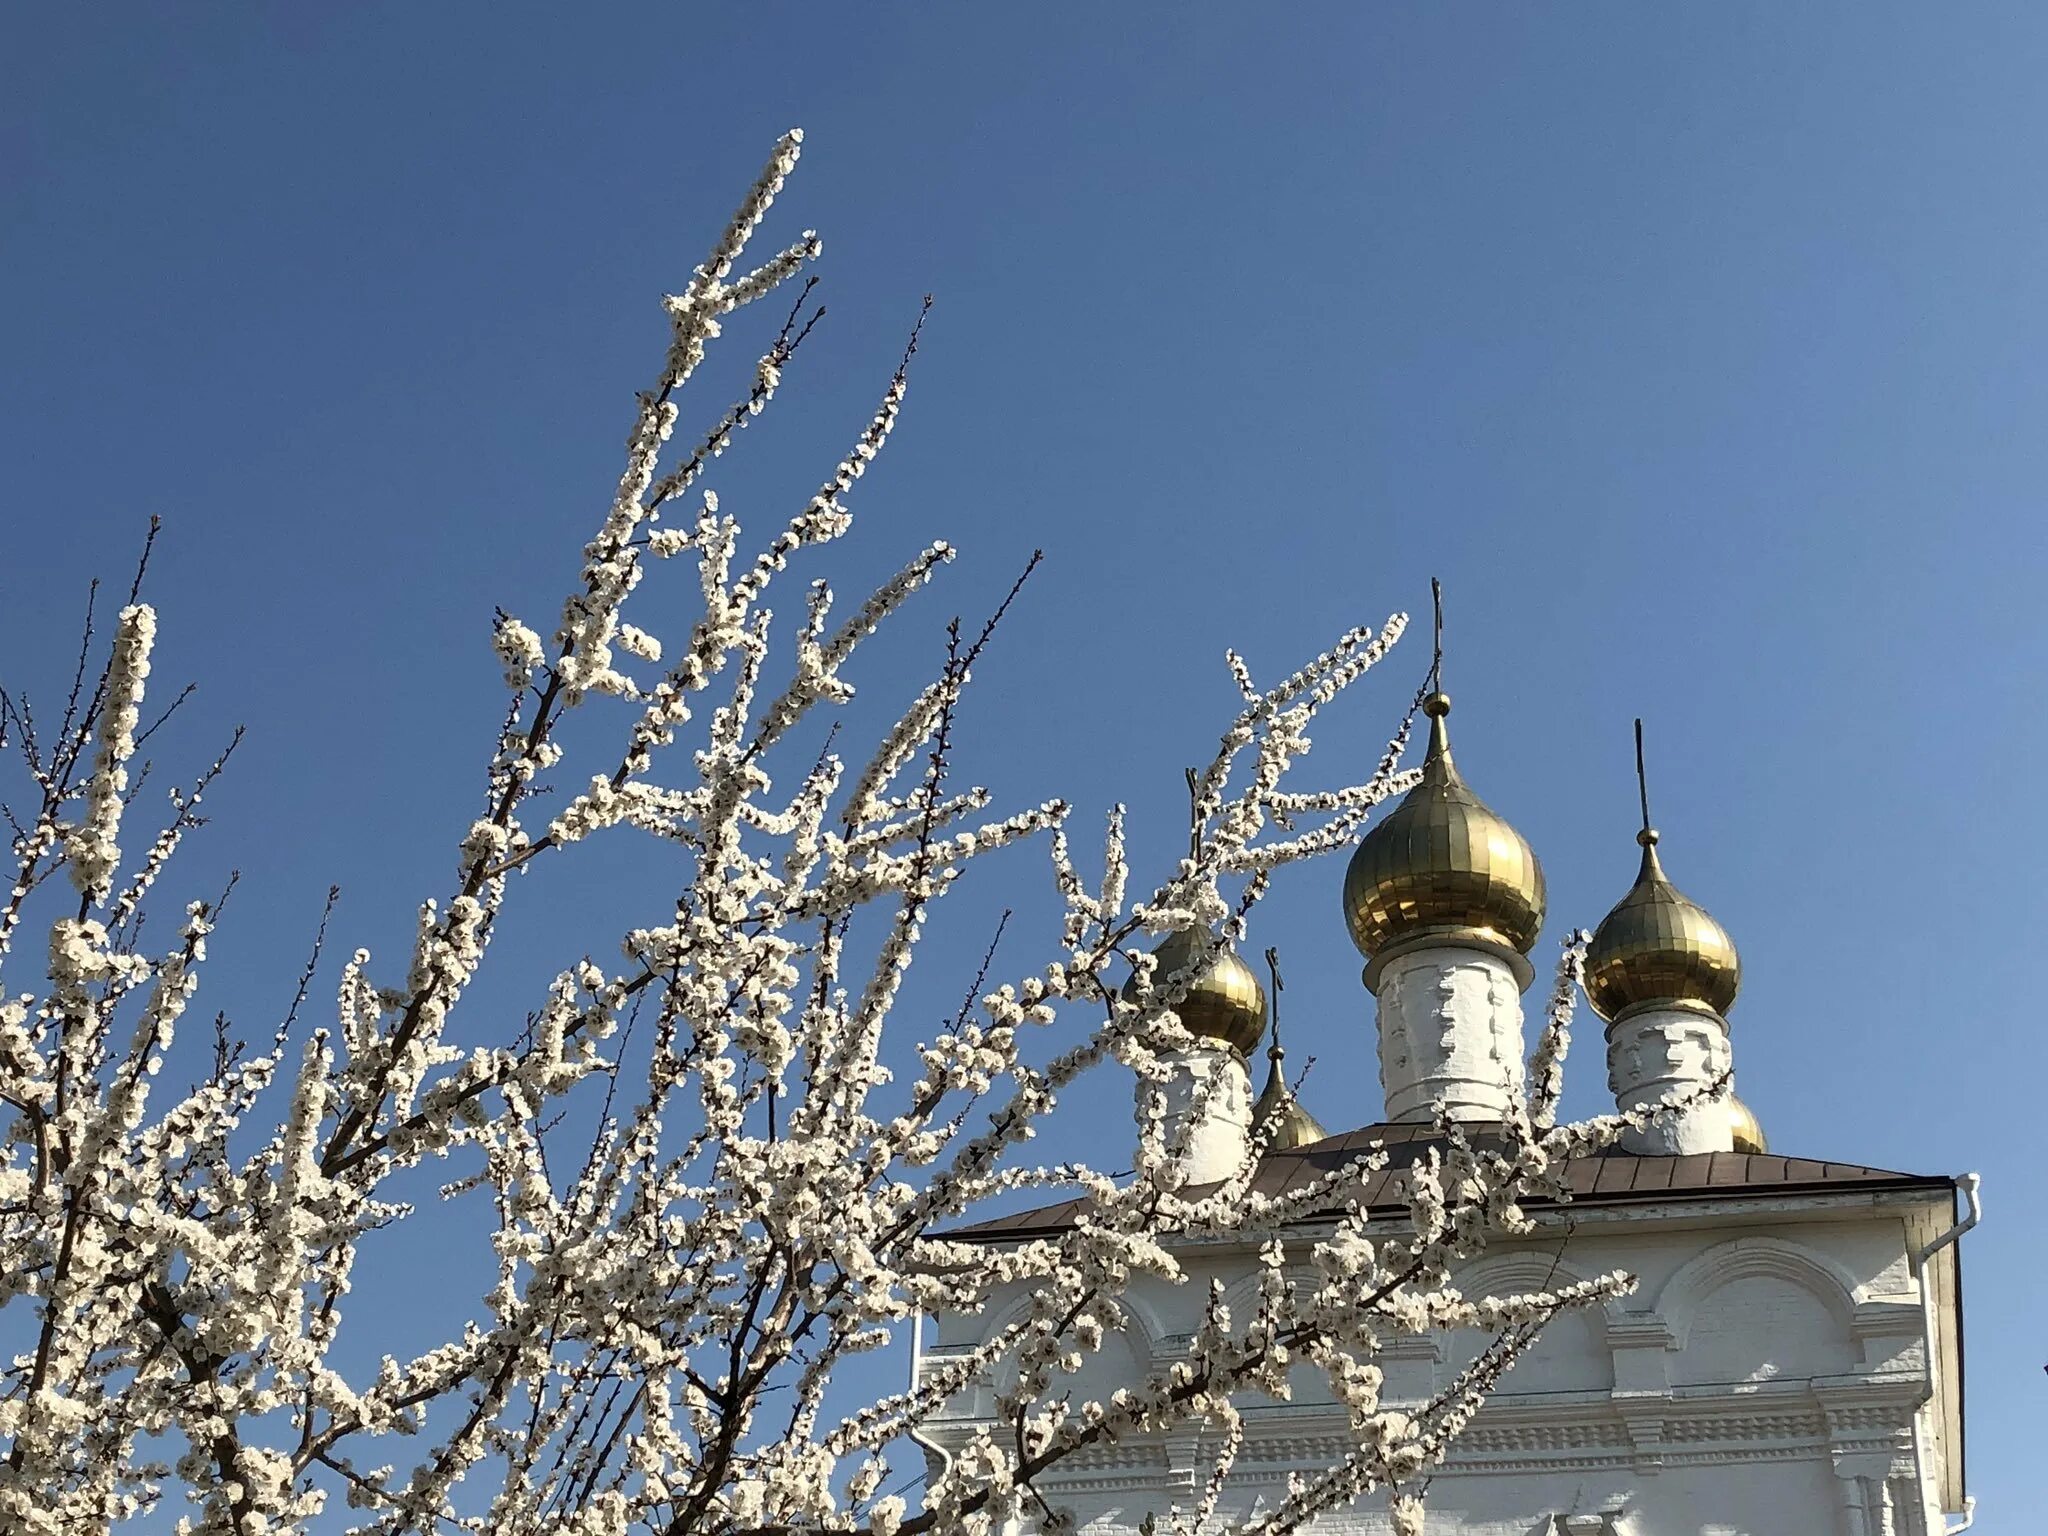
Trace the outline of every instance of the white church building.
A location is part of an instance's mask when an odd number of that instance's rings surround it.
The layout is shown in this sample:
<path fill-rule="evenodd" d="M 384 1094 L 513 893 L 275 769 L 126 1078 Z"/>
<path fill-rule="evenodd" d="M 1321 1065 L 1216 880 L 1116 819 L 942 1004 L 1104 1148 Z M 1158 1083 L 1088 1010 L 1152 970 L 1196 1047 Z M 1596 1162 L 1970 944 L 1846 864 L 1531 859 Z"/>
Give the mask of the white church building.
<path fill-rule="evenodd" d="M 1457 1281 L 1470 1292 L 1522 1290 L 1624 1268 L 1640 1280 L 1632 1296 L 1554 1319 L 1457 1444 L 1427 1496 L 1432 1536 L 1936 1536 L 1966 1528 L 1959 1236 L 1976 1218 L 1976 1180 L 1772 1153 L 1750 1113 L 1724 1095 L 1569 1167 L 1570 1202 L 1530 1205 L 1533 1233 L 1492 1243 Z M 1432 732 L 1422 781 L 1362 839 L 1346 875 L 1343 907 L 1376 1007 L 1384 1120 L 1330 1136 L 1291 1096 L 1274 1058 L 1266 1090 L 1252 1100 L 1248 1058 L 1266 1032 L 1266 996 L 1249 968 L 1227 952 L 1179 1012 L 1202 1046 L 1184 1057 L 1186 1073 L 1218 1080 L 1190 1128 L 1189 1155 L 1221 1173 L 1241 1157 L 1251 1124 L 1271 1123 L 1274 1139 L 1256 1178 L 1278 1192 L 1382 1141 L 1393 1156 L 1365 1193 L 1394 1225 L 1407 1218 L 1394 1183 L 1434 1136 L 1437 1103 L 1478 1137 L 1522 1083 L 1528 958 L 1546 912 L 1542 869 L 1525 840 L 1470 790 L 1451 759 L 1440 692 L 1425 702 Z M 1609 1087 L 1624 1109 L 1664 1101 L 1728 1074 L 1739 959 L 1727 932 L 1666 878 L 1645 809 L 1640 875 L 1593 935 L 1585 991 L 1605 1026 Z M 1097 1536 L 1137 1530 L 1147 1514 L 1194 1502 L 1211 1461 L 1200 1430 L 1092 1448 L 1039 1483 Z M 1135 1324 L 1089 1360 L 1074 1393 L 1096 1396 L 1183 1355 L 1212 1277 L 1251 1292 L 1251 1247 L 1215 1242 L 1181 1253 L 1191 1284 L 1146 1283 L 1123 1299 Z M 1325 1396 L 1303 1391 L 1291 1402 L 1246 1402 L 1246 1441 L 1214 1528 L 1224 1532 L 1284 1493 L 1289 1472 L 1332 1465 L 1349 1443 L 1343 1413 Z M 1388 1402 L 1423 1401 L 1454 1377 L 1479 1340 L 1427 1335 L 1400 1341 L 1384 1360 Z M 1057 1232 L 1077 1214 L 1072 1202 L 988 1222 L 959 1235 L 998 1245 Z M 980 1315 L 939 1317 L 927 1362 L 971 1348 L 1013 1315 L 999 1303 Z M 936 1455 L 958 1448 L 991 1411 L 987 1390 L 975 1388 L 926 1429 Z M 1384 1534 L 1390 1517 L 1369 1497 L 1315 1529 Z"/>

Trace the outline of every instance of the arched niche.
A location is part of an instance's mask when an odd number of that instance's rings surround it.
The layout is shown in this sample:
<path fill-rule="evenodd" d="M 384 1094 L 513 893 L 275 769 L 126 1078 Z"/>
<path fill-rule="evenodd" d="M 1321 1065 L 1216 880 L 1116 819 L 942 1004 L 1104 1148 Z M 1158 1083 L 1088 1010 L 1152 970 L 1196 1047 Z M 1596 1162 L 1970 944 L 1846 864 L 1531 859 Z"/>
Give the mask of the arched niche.
<path fill-rule="evenodd" d="M 1158 1313 L 1147 1303 L 1129 1294 L 1117 1298 L 1124 1315 L 1124 1327 L 1106 1332 L 1098 1350 L 1085 1352 L 1081 1369 L 1073 1375 L 1054 1374 L 1052 1394 L 1070 1393 L 1076 1403 L 1092 1399 L 1106 1400 L 1117 1388 L 1135 1385 L 1150 1377 L 1152 1352 L 1162 1335 Z M 991 1378 L 1001 1380 L 1010 1368 L 1007 1355 L 985 1370 L 960 1400 L 963 1410 L 979 1417 L 993 1413 L 994 1391 Z M 1027 1291 L 987 1315 L 987 1323 L 978 1336 L 984 1342 L 1025 1319 L 1032 1310 L 1035 1294 Z"/>
<path fill-rule="evenodd" d="M 1673 1384 L 1742 1386 L 1847 1373 L 1855 1368 L 1860 1356 L 1850 1330 L 1861 1289 L 1853 1276 L 1825 1255 L 1786 1239 L 1748 1235 L 1715 1246 L 1686 1261 L 1661 1288 L 1654 1306 L 1668 1328 L 1676 1355 L 1669 1374 Z"/>
<path fill-rule="evenodd" d="M 1612 1355 L 1605 1339 L 1610 1303 L 1594 1302 L 1560 1311 L 1545 1324 L 1538 1337 L 1501 1379 L 1501 1393 L 1611 1392 L 1614 1386 Z M 1558 1290 L 1589 1278 L 1567 1263 L 1548 1254 L 1525 1251 L 1487 1255 L 1451 1275 L 1449 1282 L 1469 1299 Z M 1495 1335 L 1475 1330 L 1459 1330 L 1446 1339 L 1438 1379 L 1447 1386 Z"/>

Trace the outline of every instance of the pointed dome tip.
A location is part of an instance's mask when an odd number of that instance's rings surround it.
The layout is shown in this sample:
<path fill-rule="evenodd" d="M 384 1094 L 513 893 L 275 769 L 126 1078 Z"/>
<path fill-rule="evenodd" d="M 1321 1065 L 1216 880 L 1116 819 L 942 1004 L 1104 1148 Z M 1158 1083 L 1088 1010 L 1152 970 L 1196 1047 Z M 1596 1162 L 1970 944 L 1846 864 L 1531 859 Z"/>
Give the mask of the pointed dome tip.
<path fill-rule="evenodd" d="M 1326 1139 L 1329 1133 L 1317 1118 L 1302 1105 L 1285 1083 L 1276 1059 L 1253 1109 L 1252 1124 L 1254 1132 L 1268 1134 L 1268 1151 L 1290 1151 Z"/>
<path fill-rule="evenodd" d="M 1429 721 L 1428 737 L 1423 766 L 1425 775 L 1440 780 L 1457 777 L 1457 771 L 1451 757 L 1446 721 L 1451 705 L 1450 696 L 1440 691 L 1434 691 L 1424 698 L 1422 708 Z"/>

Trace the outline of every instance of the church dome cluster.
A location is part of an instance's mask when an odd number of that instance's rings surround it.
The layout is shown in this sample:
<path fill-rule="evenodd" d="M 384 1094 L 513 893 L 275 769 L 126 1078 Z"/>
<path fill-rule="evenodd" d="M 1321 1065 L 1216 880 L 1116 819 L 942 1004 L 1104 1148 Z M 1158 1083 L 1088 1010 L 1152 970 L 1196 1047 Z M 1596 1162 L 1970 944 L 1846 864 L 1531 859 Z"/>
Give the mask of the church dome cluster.
<path fill-rule="evenodd" d="M 1467 784 L 1451 754 L 1446 723 L 1452 701 L 1438 686 L 1441 639 L 1429 690 L 1419 705 L 1428 722 L 1428 743 L 1417 783 L 1362 836 L 1345 872 L 1343 910 L 1349 935 L 1367 962 L 1364 979 L 1378 1006 L 1382 1086 L 1389 1121 L 1500 1118 L 1521 1091 L 1524 1047 L 1521 994 L 1535 979 L 1528 957 L 1547 919 L 1544 869 L 1526 838 Z M 1727 1016 L 1741 987 L 1740 957 L 1726 929 L 1673 884 L 1662 867 L 1644 789 L 1640 866 L 1635 882 L 1590 935 L 1582 981 L 1592 1009 L 1608 1026 L 1610 1083 L 1624 1112 L 1673 1106 L 1680 1130 L 1632 1128 L 1622 1139 L 1633 1150 L 1765 1152 L 1767 1142 L 1754 1114 L 1726 1088 L 1730 1062 Z M 1269 1026 L 1267 989 L 1227 944 L 1210 958 L 1176 1011 L 1197 1042 L 1226 1047 L 1241 1073 Z M 1272 1150 L 1288 1150 L 1324 1139 L 1325 1130 L 1288 1088 L 1281 1068 L 1276 1017 L 1267 1083 L 1244 1119 Z M 1197 928 L 1172 935 L 1156 948 L 1156 978 L 1184 969 L 1214 939 Z M 1642 779 L 1641 722 L 1637 722 L 1637 770 Z"/>
<path fill-rule="evenodd" d="M 1520 1040 L 1521 1010 L 1504 1011 L 1498 986 L 1469 965 L 1497 965 L 1526 989 L 1534 977 L 1527 958 L 1545 919 L 1542 867 L 1526 838 L 1470 788 L 1450 755 L 1449 702 L 1432 672 L 1432 690 L 1420 704 L 1431 725 L 1420 781 L 1362 839 L 1343 880 L 1343 919 L 1366 962 L 1366 986 L 1379 998 L 1383 1086 L 1392 1116 L 1410 1119 L 1440 1105 L 1473 1117 L 1517 1080 L 1506 1042 Z M 1585 957 L 1585 994 L 1610 1031 L 1610 1061 L 1623 1063 L 1613 1082 L 1625 1108 L 1670 1100 L 1681 1072 L 1702 1088 L 1726 1070 L 1726 1017 L 1743 982 L 1743 965 L 1728 932 L 1662 872 L 1646 787 L 1642 797 L 1642 860 L 1635 882 L 1593 933 Z M 1750 1153 L 1765 1151 L 1762 1128 L 1742 1101 L 1725 1093 L 1687 1114 L 1697 1122 L 1687 1136 Z M 1685 1031 L 1670 1019 L 1697 1013 L 1712 1030 L 1704 1057 L 1690 1057 Z M 1412 971 L 1424 960 L 1422 999 L 1394 971 Z M 1642 723 L 1636 720 L 1636 776 L 1642 779 Z M 1638 1017 L 1624 1041 L 1615 1028 Z M 1457 981 L 1462 966 L 1474 981 Z"/>
<path fill-rule="evenodd" d="M 1459 950 L 1494 956 L 1526 988 L 1534 975 L 1526 959 L 1546 919 L 1544 870 L 1527 840 L 1468 786 L 1451 756 L 1446 723 L 1451 701 L 1433 682 L 1421 706 L 1429 721 L 1429 741 L 1419 783 L 1363 836 L 1347 868 L 1342 904 L 1349 934 L 1367 961 L 1366 983 L 1375 993 L 1397 957 L 1428 951 Z M 1584 988 L 1595 1013 L 1610 1025 L 1639 1013 L 1654 1028 L 1660 1015 L 1692 1012 L 1711 1018 L 1726 1040 L 1726 1016 L 1740 989 L 1740 957 L 1729 934 L 1706 910 L 1676 889 L 1662 868 L 1644 794 L 1640 871 L 1633 886 L 1606 916 L 1590 939 L 1584 970 Z M 1726 1093 L 1705 1114 L 1723 1119 L 1736 1151 L 1763 1152 L 1766 1140 L 1751 1110 Z M 1394 1064 L 1412 1086 L 1416 1082 L 1410 1046 L 1399 1046 Z M 1464 1068 L 1441 1063 L 1443 1092 Z M 1641 725 L 1637 723 L 1638 773 L 1641 777 Z M 1632 1046 L 1626 1053 L 1639 1066 L 1645 1058 Z M 1446 971 L 1435 986 L 1452 987 Z"/>
<path fill-rule="evenodd" d="M 1470 942 L 1527 955 L 1547 914 L 1543 869 L 1526 839 L 1467 785 L 1452 759 L 1445 723 L 1451 705 L 1447 695 L 1433 691 L 1423 702 L 1431 733 L 1420 782 L 1361 839 L 1347 870 L 1343 901 L 1349 934 L 1368 961 L 1417 940 Z M 1609 1022 L 1632 1007 L 1694 1006 L 1725 1015 L 1740 988 L 1740 958 L 1727 932 L 1706 910 L 1680 893 L 1664 873 L 1656 851 L 1659 834 L 1646 825 L 1637 838 L 1644 851 L 1636 883 L 1594 931 L 1586 959 L 1585 990 L 1596 1013 Z"/>

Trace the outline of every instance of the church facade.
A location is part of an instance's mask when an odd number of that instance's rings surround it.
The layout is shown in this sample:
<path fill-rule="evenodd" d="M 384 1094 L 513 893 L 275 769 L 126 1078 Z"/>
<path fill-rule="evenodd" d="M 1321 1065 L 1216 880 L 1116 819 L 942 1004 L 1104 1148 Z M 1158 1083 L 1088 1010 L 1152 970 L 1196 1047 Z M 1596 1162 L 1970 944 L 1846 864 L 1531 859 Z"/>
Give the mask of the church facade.
<path fill-rule="evenodd" d="M 1621 1268 L 1639 1279 L 1634 1294 L 1553 1320 L 1460 1440 L 1429 1488 L 1430 1531 L 1458 1536 L 1931 1536 L 1966 1529 L 1959 1237 L 1976 1219 L 1975 1181 L 1773 1154 L 1753 1117 L 1730 1094 L 1703 1094 L 1733 1073 L 1728 1016 L 1740 983 L 1739 957 L 1726 931 L 1666 877 L 1645 809 L 1639 878 L 1592 936 L 1585 993 L 1605 1025 L 1610 1089 L 1623 1110 L 1696 1099 L 1566 1170 L 1571 1200 L 1529 1204 L 1534 1231 L 1494 1242 L 1452 1282 L 1473 1293 L 1539 1289 Z M 1347 873 L 1343 905 L 1376 1005 L 1384 1121 L 1330 1136 L 1287 1091 L 1275 1045 L 1265 1091 L 1252 1098 L 1248 1057 L 1265 1032 L 1266 998 L 1248 967 L 1226 951 L 1179 1011 L 1197 1046 L 1177 1057 L 1185 1149 L 1198 1182 L 1237 1166 L 1256 1127 L 1267 1140 L 1257 1184 L 1277 1193 L 1383 1143 L 1391 1156 L 1363 1193 L 1394 1227 L 1406 1219 L 1398 1177 L 1453 1118 L 1478 1142 L 1523 1081 L 1523 998 L 1545 906 L 1541 867 L 1525 840 L 1475 795 L 1452 762 L 1442 693 L 1426 700 L 1431 739 L 1420 784 L 1363 838 Z M 1146 1516 L 1197 1499 L 1213 1449 L 1195 1430 L 1097 1448 L 1064 1463 L 1040 1487 L 1098 1536 L 1138 1530 Z M 1101 1396 L 1182 1356 L 1212 1279 L 1250 1300 L 1253 1247 L 1219 1241 L 1181 1252 L 1189 1284 L 1143 1283 L 1123 1298 L 1133 1323 L 1084 1365 L 1074 1396 Z M 1229 1531 L 1283 1495 L 1290 1472 L 1331 1465 L 1349 1442 L 1343 1412 L 1303 1369 L 1290 1402 L 1245 1402 L 1246 1440 L 1214 1528 Z M 1400 1338 L 1383 1358 L 1387 1403 L 1427 1402 L 1485 1342 L 1453 1334 Z M 956 1450 L 993 1411 L 988 1390 L 975 1387 L 926 1428 L 932 1456 Z M 975 1317 L 939 1317 L 927 1362 L 968 1351 L 1011 1320 L 1001 1302 Z M 1072 1203 L 1003 1218 L 958 1235 L 1000 1245 L 1055 1233 L 1078 1214 Z M 1390 1517 L 1371 1498 L 1316 1523 L 1316 1531 L 1386 1533 Z M 1285 1235 L 1305 1252 L 1316 1231 Z"/>

